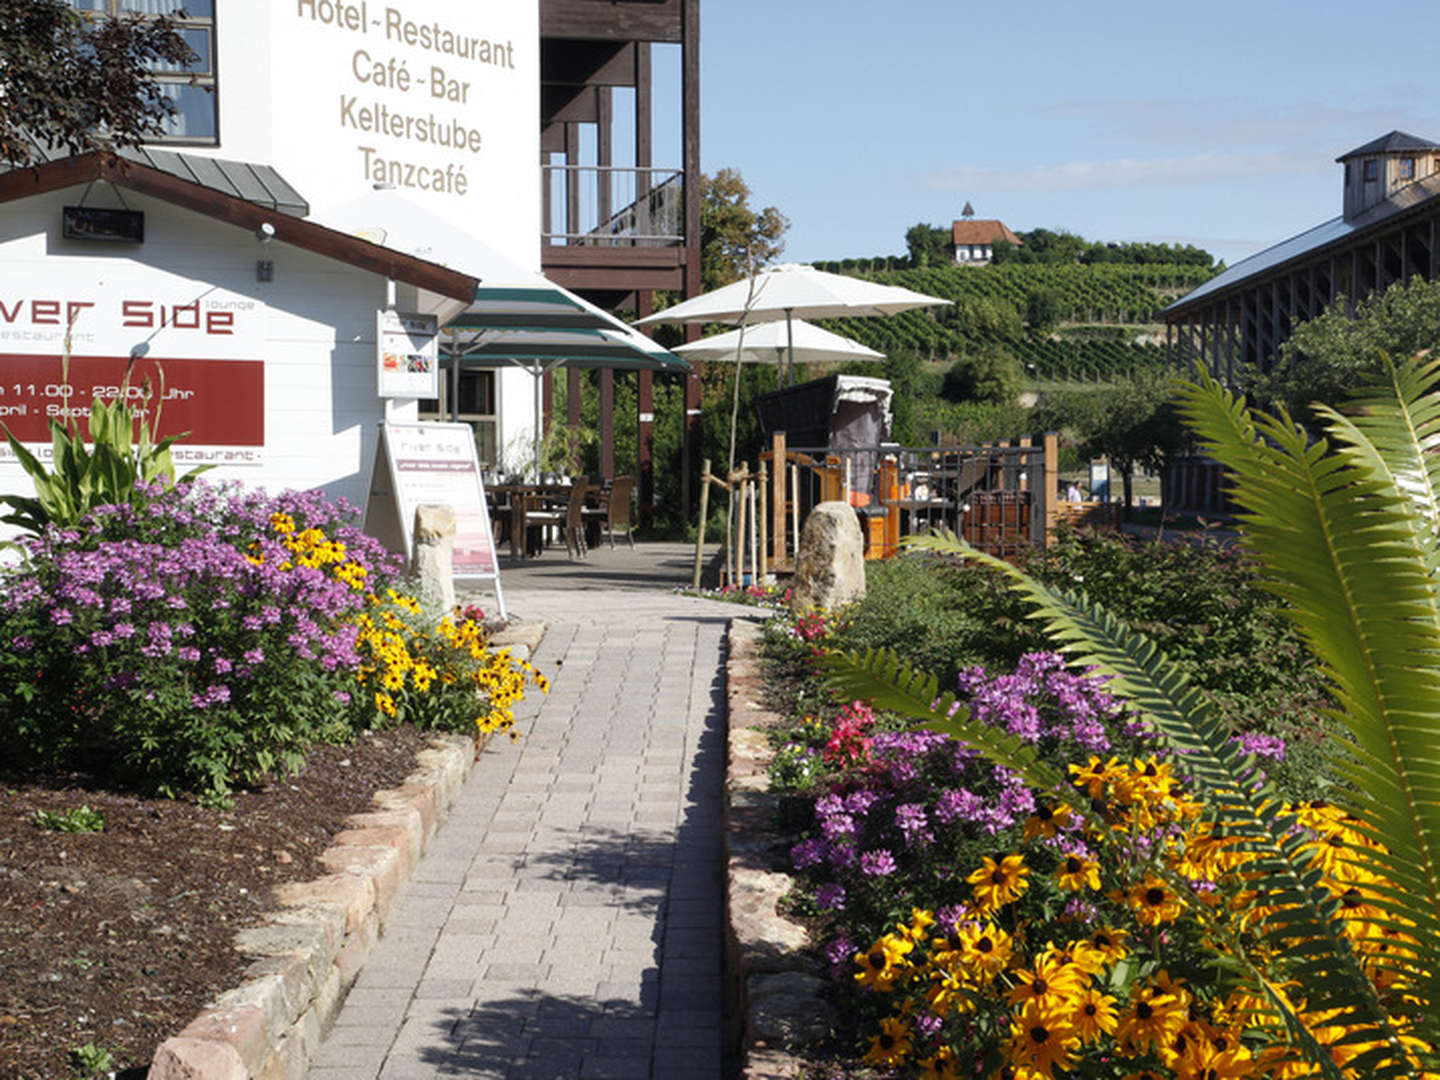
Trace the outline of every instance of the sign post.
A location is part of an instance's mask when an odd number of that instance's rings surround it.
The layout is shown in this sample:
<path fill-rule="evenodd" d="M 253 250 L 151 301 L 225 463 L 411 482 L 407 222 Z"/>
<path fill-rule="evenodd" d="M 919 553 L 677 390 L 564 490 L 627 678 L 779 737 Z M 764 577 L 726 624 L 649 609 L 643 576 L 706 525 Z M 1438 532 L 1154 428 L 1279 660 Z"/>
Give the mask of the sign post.
<path fill-rule="evenodd" d="M 415 510 L 419 505 L 429 503 L 450 505 L 456 513 L 456 534 L 453 561 L 455 578 L 492 580 L 500 616 L 507 619 L 492 529 L 472 428 L 464 423 L 398 423 L 382 422 L 364 518 L 364 530 L 413 563 Z"/>

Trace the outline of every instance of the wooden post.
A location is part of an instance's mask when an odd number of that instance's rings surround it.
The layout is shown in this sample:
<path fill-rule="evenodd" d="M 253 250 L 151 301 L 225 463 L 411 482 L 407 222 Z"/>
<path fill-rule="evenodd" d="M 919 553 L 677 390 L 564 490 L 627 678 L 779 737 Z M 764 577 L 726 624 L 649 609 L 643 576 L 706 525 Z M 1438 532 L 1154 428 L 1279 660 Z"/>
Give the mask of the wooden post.
<path fill-rule="evenodd" d="M 735 572 L 733 583 L 738 586 L 743 582 L 745 567 L 745 551 L 747 535 L 747 510 L 745 498 L 746 482 L 746 469 L 731 475 L 731 482 L 736 492 L 738 507 L 736 515 Z"/>
<path fill-rule="evenodd" d="M 785 432 L 777 432 L 772 435 L 772 497 L 771 516 L 773 551 L 773 559 L 777 566 L 784 564 L 786 553 L 786 532 L 785 528 L 786 512 L 785 492 L 787 451 Z"/>
<path fill-rule="evenodd" d="M 727 487 L 727 505 L 724 568 L 724 575 L 725 581 L 721 584 L 733 584 L 734 539 L 733 532 L 735 521 L 735 497 L 733 487 Z M 729 478 L 733 480 L 732 473 Z"/>
<path fill-rule="evenodd" d="M 567 469 L 572 475 L 581 472 L 580 447 L 582 376 L 580 369 L 573 367 L 566 367 L 567 389 L 566 407 L 568 435 L 567 458 Z"/>
<path fill-rule="evenodd" d="M 793 549 L 795 562 L 792 564 L 792 568 L 798 567 L 798 557 L 800 542 L 800 518 L 801 510 L 799 476 L 799 464 L 790 466 L 792 532 L 794 545 Z"/>
<path fill-rule="evenodd" d="M 887 455 L 880 467 L 877 493 L 885 510 L 882 521 L 882 557 L 889 558 L 898 554 L 900 537 L 900 510 L 897 504 L 901 494 L 899 461 L 892 455 Z"/>
<path fill-rule="evenodd" d="M 759 463 L 758 495 L 757 504 L 758 508 L 759 532 L 758 552 L 759 556 L 759 574 L 762 581 L 768 577 L 769 570 L 767 526 L 767 509 L 766 504 L 768 475 L 766 466 L 763 460 Z"/>
<path fill-rule="evenodd" d="M 615 403 L 615 372 L 613 368 L 602 368 L 599 373 L 600 381 L 600 468 L 602 477 L 608 482 L 615 478 L 615 447 L 614 443 L 615 429 L 614 407 Z"/>
<path fill-rule="evenodd" d="M 697 535 L 692 587 L 696 589 L 700 587 L 706 526 L 706 515 L 708 507 L 708 493 L 710 485 L 710 459 L 705 459 L 703 467 L 699 497 L 699 524 Z"/>
<path fill-rule="evenodd" d="M 763 536 L 763 529 L 757 528 L 757 483 L 753 480 L 747 482 L 746 487 L 748 499 L 748 529 L 750 548 L 750 569 L 752 586 L 758 586 L 760 582 L 759 561 L 759 544 Z"/>
<path fill-rule="evenodd" d="M 1029 465 L 1032 454 L 1022 454 L 1018 460 L 1022 463 L 1019 474 L 1019 491 L 1029 491 Z M 1032 445 L 1032 438 L 1028 436 L 1020 436 L 1016 444 L 1023 450 L 1028 450 Z"/>
<path fill-rule="evenodd" d="M 1058 461 L 1058 434 L 1051 432 L 1045 434 L 1043 438 L 1045 480 L 1043 486 L 1044 546 L 1050 546 L 1056 526 L 1059 494 L 1058 487 L 1059 480 Z"/>

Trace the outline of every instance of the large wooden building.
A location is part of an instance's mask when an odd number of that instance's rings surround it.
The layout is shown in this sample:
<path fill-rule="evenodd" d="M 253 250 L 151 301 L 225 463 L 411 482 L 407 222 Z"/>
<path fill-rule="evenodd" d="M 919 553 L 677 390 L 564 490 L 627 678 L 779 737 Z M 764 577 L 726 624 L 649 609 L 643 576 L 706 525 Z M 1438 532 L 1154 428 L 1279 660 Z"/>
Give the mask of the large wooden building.
<path fill-rule="evenodd" d="M 1240 262 L 1164 309 L 1170 359 L 1186 369 L 1199 357 L 1216 376 L 1232 381 L 1243 366 L 1269 370 L 1297 324 L 1314 317 L 1340 296 L 1352 303 L 1417 275 L 1433 281 L 1440 270 L 1440 145 L 1396 130 L 1337 158 L 1343 167 L 1342 214 Z"/>
<path fill-rule="evenodd" d="M 540 0 L 542 227 L 541 268 L 547 277 L 610 310 L 650 315 L 653 290 L 677 291 L 686 299 L 700 291 L 699 0 Z M 653 54 L 656 47 L 680 47 L 680 161 L 656 161 Z M 647 517 L 653 500 L 653 402 L 651 373 L 638 372 L 639 506 Z M 614 477 L 614 372 L 600 372 L 601 473 Z M 694 375 L 687 378 L 685 401 L 685 478 L 694 473 L 700 432 L 700 382 Z M 566 369 L 568 424 L 579 426 L 580 371 Z M 626 103 L 633 101 L 633 117 L 616 117 L 616 101 L 623 89 Z M 546 375 L 545 416 L 552 415 L 550 375 Z M 617 146 L 617 131 L 632 137 L 633 145 Z"/>

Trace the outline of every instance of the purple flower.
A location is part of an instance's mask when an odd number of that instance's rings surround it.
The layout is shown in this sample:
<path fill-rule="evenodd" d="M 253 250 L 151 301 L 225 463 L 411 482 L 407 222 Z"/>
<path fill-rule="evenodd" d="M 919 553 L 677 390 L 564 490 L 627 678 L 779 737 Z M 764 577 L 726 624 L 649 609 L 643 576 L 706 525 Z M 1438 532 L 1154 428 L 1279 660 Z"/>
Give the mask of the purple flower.
<path fill-rule="evenodd" d="M 191 646 L 185 646 L 176 650 L 176 655 L 179 660 L 190 663 L 198 662 L 201 657 L 201 653 L 199 649 Z"/>
<path fill-rule="evenodd" d="M 846 902 L 846 889 L 838 883 L 824 883 L 816 889 L 816 905 L 823 910 L 843 910 Z"/>
<path fill-rule="evenodd" d="M 943 1021 L 941 1017 L 933 1013 L 925 1012 L 917 1016 L 915 1022 L 915 1029 L 922 1037 L 929 1038 L 937 1034 L 942 1027 Z"/>
<path fill-rule="evenodd" d="M 212 658 L 213 668 L 216 674 L 226 674 L 232 671 L 233 665 L 231 661 L 226 657 L 217 655 Z"/>
<path fill-rule="evenodd" d="M 1279 762 L 1286 759 L 1286 741 L 1280 737 L 1257 732 L 1251 732 L 1232 737 L 1232 741 L 1236 742 L 1243 753 Z"/>
<path fill-rule="evenodd" d="M 265 658 L 263 649 L 259 647 L 255 647 L 245 652 L 242 658 L 246 664 L 253 666 L 262 663 Z"/>
<path fill-rule="evenodd" d="M 93 646 L 102 648 L 111 645 L 115 639 L 113 632 L 104 630 L 97 630 L 92 633 L 90 641 Z"/>
<path fill-rule="evenodd" d="M 850 815 L 841 813 L 826 817 L 821 823 L 821 829 L 827 839 L 835 840 L 854 835 L 856 831 L 856 823 Z"/>
<path fill-rule="evenodd" d="M 855 791 L 846 796 L 844 800 L 844 807 L 850 814 L 863 817 L 877 802 L 881 801 L 882 796 L 869 789 L 862 788 Z"/>
<path fill-rule="evenodd" d="M 341 690 L 335 690 L 332 695 L 335 701 L 342 705 L 349 705 L 351 702 L 351 696 L 348 692 Z"/>
<path fill-rule="evenodd" d="M 68 609 L 61 607 L 53 608 L 50 614 L 50 619 L 53 625 L 58 626 L 62 626 L 70 624 L 73 620 L 73 615 Z"/>
<path fill-rule="evenodd" d="M 26 635 L 19 635 L 12 638 L 12 648 L 16 653 L 27 654 L 34 650 L 34 639 Z"/>
<path fill-rule="evenodd" d="M 824 950 L 827 963 L 832 977 L 838 979 L 847 977 L 852 969 L 854 955 L 857 950 L 852 940 L 847 936 L 843 934 L 826 945 Z"/>
<path fill-rule="evenodd" d="M 883 877 L 894 873 L 898 868 L 891 852 L 887 849 L 876 849 L 878 850 L 863 853 L 860 857 L 861 870 L 864 875 L 870 877 Z"/>
<path fill-rule="evenodd" d="M 792 866 L 797 870 L 803 870 L 822 863 L 825 858 L 827 846 L 824 840 L 813 838 L 796 843 L 791 849 Z"/>
<path fill-rule="evenodd" d="M 125 622 L 121 622 L 114 625 L 113 630 L 114 635 L 117 639 L 126 640 L 132 638 L 136 632 L 135 628 L 131 623 Z"/>

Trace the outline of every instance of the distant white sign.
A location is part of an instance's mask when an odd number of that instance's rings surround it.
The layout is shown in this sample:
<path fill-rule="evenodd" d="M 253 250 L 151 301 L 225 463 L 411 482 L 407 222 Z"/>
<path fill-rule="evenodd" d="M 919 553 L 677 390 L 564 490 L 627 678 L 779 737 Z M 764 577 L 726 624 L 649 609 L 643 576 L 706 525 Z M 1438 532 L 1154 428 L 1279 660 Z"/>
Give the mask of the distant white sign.
<path fill-rule="evenodd" d="M 378 393 L 381 398 L 402 398 L 433 399 L 438 397 L 438 324 L 435 315 L 405 314 L 389 310 L 378 310 L 377 315 L 377 377 Z"/>

